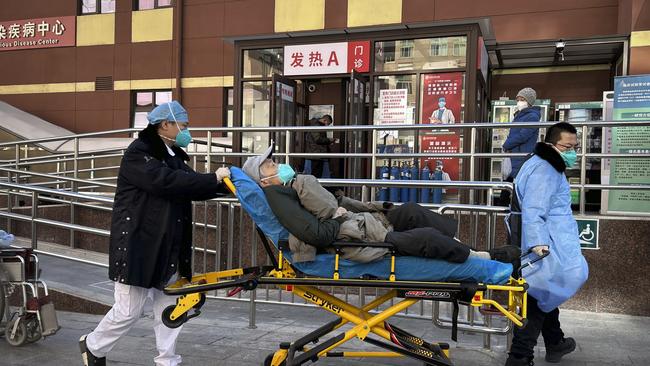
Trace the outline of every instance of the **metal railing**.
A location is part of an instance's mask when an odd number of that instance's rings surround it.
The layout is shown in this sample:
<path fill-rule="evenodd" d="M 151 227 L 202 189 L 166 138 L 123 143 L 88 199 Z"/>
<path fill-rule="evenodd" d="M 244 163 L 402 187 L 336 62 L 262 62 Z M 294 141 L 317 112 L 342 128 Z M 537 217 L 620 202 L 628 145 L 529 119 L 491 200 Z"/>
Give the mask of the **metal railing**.
<path fill-rule="evenodd" d="M 221 159 L 222 164 L 227 158 L 248 157 L 254 153 L 225 151 L 230 150 L 227 145 L 220 145 L 223 151 L 215 151 L 207 146 L 215 146 L 213 136 L 225 133 L 283 133 L 284 144 L 276 155 L 283 156 L 286 162 L 292 158 L 325 158 L 370 159 L 370 180 L 377 179 L 377 160 L 383 159 L 446 158 L 458 158 L 469 165 L 467 181 L 477 181 L 477 165 L 481 159 L 513 157 L 523 157 L 526 153 L 503 153 L 477 152 L 477 140 L 480 132 L 495 129 L 550 127 L 554 122 L 540 123 L 527 123 L 472 123 L 445 125 L 325 126 L 255 127 L 192 128 L 192 132 L 205 133 L 205 139 L 198 139 L 189 152 L 195 169 L 203 171 L 212 171 L 212 165 L 221 162 L 214 162 L 214 158 Z M 137 129 L 120 130 L 1 143 L 0 150 L 15 149 L 15 160 L 0 161 L 0 166 L 12 166 L 17 169 L 45 164 L 57 164 L 57 176 L 70 175 L 74 178 L 79 178 L 80 174 L 87 173 L 92 181 L 111 181 L 116 179 L 117 165 L 101 166 L 98 161 L 122 157 L 123 150 L 98 150 L 86 152 L 79 152 L 80 139 L 120 135 L 129 135 L 135 133 Z M 376 132 L 386 130 L 409 131 L 461 131 L 464 139 L 469 139 L 469 151 L 458 153 L 379 153 L 377 148 L 379 144 Z M 300 134 L 309 131 L 372 132 L 370 152 L 360 153 L 345 153 L 345 156 L 323 153 L 309 153 L 293 151 L 295 138 Z M 580 182 L 570 186 L 579 191 L 579 214 L 585 214 L 585 194 L 587 190 L 620 190 L 640 189 L 636 186 L 588 184 L 586 176 L 587 159 L 648 158 L 650 154 L 610 153 L 592 153 L 583 148 L 578 154 L 580 163 Z M 581 146 L 587 146 L 588 128 L 633 127 L 650 126 L 650 121 L 600 121 L 598 122 L 573 122 L 572 124 L 581 130 Z M 28 157 L 29 146 L 56 141 L 72 141 L 73 151 L 44 157 Z M 471 191 L 468 204 L 479 203 L 478 198 Z M 114 171 L 115 174 L 98 178 L 94 177 L 96 173 Z M 362 187 L 366 200 L 370 195 L 365 183 Z M 90 167 L 81 169 L 79 163 L 89 161 Z M 199 151 L 198 144 L 206 144 L 205 151 Z M 491 202 L 489 195 L 484 202 Z M 68 162 L 72 165 L 71 169 L 67 168 Z M 202 169 L 197 165 L 204 163 Z M 76 190 L 73 183 L 72 191 Z"/>

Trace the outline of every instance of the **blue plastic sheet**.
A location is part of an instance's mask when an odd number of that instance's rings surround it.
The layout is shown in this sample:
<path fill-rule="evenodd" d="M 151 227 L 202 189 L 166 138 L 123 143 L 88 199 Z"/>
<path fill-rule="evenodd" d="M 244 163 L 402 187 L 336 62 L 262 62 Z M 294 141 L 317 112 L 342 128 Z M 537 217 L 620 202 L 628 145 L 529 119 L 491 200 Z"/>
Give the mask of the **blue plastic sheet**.
<path fill-rule="evenodd" d="M 396 276 L 398 280 L 423 281 L 462 282 L 477 282 L 493 284 L 503 284 L 507 281 L 512 271 L 512 265 L 495 261 L 471 257 L 465 262 L 460 264 L 439 260 L 426 258 L 405 256 L 397 256 L 396 261 Z M 288 232 L 278 221 L 271 210 L 261 188 L 237 167 L 231 167 L 232 180 L 237 190 L 237 195 L 242 206 L 260 228 L 277 246 L 278 241 L 288 239 Z M 359 263 L 347 260 L 339 260 L 339 273 L 341 278 L 354 279 L 365 277 L 387 279 L 390 274 L 390 257 L 382 260 L 370 263 Z M 334 254 L 318 254 L 314 261 L 309 262 L 293 263 L 294 267 L 307 275 L 319 277 L 332 277 L 334 265 Z M 286 259 L 291 260 L 291 253 L 285 252 Z"/>

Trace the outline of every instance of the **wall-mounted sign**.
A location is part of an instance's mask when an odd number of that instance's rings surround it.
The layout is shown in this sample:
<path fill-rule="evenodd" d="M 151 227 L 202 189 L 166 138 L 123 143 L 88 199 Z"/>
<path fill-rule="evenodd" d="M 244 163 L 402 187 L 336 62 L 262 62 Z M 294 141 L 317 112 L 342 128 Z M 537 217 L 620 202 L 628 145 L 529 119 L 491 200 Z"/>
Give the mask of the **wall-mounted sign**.
<path fill-rule="evenodd" d="M 8 51 L 26 49 L 59 47 L 74 46 L 76 41 L 76 16 L 64 16 L 62 17 L 41 18 L 0 22 L 0 51 Z"/>
<path fill-rule="evenodd" d="M 406 115 L 407 111 L 407 103 L 408 89 L 386 89 L 380 91 L 379 104 L 379 118 L 376 124 L 404 124 L 408 123 Z"/>
<path fill-rule="evenodd" d="M 644 121 L 650 119 L 650 75 L 637 75 L 633 76 L 616 77 L 614 82 L 615 90 L 614 94 L 613 115 L 614 120 Z M 650 126 L 640 126 L 638 127 L 613 127 L 611 137 L 611 153 L 627 153 L 646 154 L 650 153 Z M 610 184 L 641 185 L 650 183 L 650 160 L 641 158 L 633 159 L 622 159 L 612 159 L 610 173 Z M 650 192 L 646 191 L 624 190 L 610 190 L 609 195 L 608 209 L 611 213 L 616 212 L 633 213 L 647 215 L 650 211 Z"/>
<path fill-rule="evenodd" d="M 312 44 L 288 46 L 284 46 L 284 76 L 301 75 L 332 74 L 350 73 L 353 70 L 357 72 L 369 72 L 370 54 L 370 41 L 356 41 L 352 42 L 345 42 L 318 44 Z"/>
<path fill-rule="evenodd" d="M 599 219 L 576 219 L 578 226 L 578 232 L 581 248 L 586 249 L 599 249 L 599 241 L 598 237 L 599 231 Z"/>

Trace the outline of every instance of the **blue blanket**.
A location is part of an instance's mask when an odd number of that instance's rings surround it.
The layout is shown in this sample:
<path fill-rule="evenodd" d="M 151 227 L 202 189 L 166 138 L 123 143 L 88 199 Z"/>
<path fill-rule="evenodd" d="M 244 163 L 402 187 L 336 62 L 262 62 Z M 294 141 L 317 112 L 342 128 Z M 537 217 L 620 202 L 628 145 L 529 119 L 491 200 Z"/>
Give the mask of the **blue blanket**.
<path fill-rule="evenodd" d="M 471 257 L 465 262 L 460 264 L 439 260 L 419 257 L 400 256 L 396 258 L 396 276 L 398 280 L 456 282 L 478 282 L 492 284 L 503 284 L 507 281 L 512 271 L 512 265 L 495 261 Z M 237 190 L 237 196 L 243 208 L 260 228 L 275 245 L 281 240 L 287 240 L 289 234 L 274 215 L 261 188 L 237 167 L 231 167 L 232 180 Z M 387 279 L 390 274 L 390 258 L 370 263 L 360 263 L 347 260 L 339 260 L 339 273 L 341 278 L 354 279 L 366 276 L 381 279 Z M 307 275 L 319 277 L 332 277 L 334 266 L 334 254 L 318 254 L 315 260 L 310 262 L 293 263 L 294 267 Z M 284 252 L 285 257 L 291 262 L 291 253 Z"/>

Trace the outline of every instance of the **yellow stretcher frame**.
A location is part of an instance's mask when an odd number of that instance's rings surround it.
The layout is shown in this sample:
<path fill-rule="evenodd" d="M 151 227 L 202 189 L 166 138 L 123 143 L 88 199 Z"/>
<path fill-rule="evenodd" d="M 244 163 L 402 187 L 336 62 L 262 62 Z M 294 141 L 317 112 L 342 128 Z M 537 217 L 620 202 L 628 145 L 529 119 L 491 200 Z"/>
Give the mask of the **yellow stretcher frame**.
<path fill-rule="evenodd" d="M 511 277 L 506 285 L 449 283 L 443 282 L 399 281 L 394 274 L 395 255 L 391 252 L 391 273 L 388 280 L 340 279 L 338 273 L 339 254 L 335 255 L 335 270 L 332 278 L 299 277 L 293 267 L 282 255 L 282 250 L 278 251 L 278 258 L 272 255 L 268 238 L 258 229 L 264 245 L 272 259 L 274 266 L 268 266 L 233 269 L 196 275 L 189 281 L 182 279 L 167 287 L 164 292 L 169 295 L 180 295 L 175 305 L 170 306 L 163 311 L 162 320 L 169 327 L 177 327 L 193 317 L 198 316 L 205 299 L 205 293 L 216 289 L 237 288 L 252 290 L 259 285 L 272 284 L 283 290 L 288 291 L 337 316 L 337 320 L 328 323 L 294 342 L 280 344 L 280 349 L 266 358 L 263 364 L 269 366 L 298 365 L 324 357 L 411 357 L 432 365 L 452 365 L 449 355 L 449 345 L 445 343 L 430 343 L 388 323 L 388 319 L 422 300 L 454 302 L 455 310 L 460 301 L 474 307 L 491 306 L 517 326 L 522 327 L 526 324 L 527 285 L 524 280 Z M 381 288 L 389 291 L 361 307 L 350 304 L 318 288 L 320 286 Z M 334 352 L 336 348 L 355 338 L 386 349 L 382 352 Z M 340 333 L 310 348 L 306 346 L 348 323 L 354 325 L 349 330 Z M 487 290 L 491 293 L 506 292 L 508 301 L 506 306 L 485 296 Z M 380 306 L 396 298 L 402 299 L 383 310 L 377 310 Z M 231 181 L 226 178 L 225 182 L 234 194 L 235 188 Z M 455 340 L 455 328 L 451 336 Z"/>

